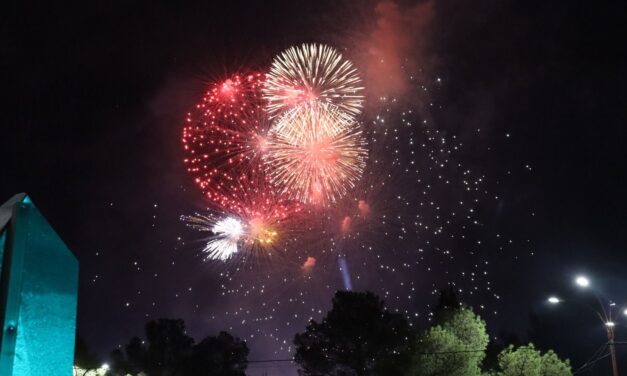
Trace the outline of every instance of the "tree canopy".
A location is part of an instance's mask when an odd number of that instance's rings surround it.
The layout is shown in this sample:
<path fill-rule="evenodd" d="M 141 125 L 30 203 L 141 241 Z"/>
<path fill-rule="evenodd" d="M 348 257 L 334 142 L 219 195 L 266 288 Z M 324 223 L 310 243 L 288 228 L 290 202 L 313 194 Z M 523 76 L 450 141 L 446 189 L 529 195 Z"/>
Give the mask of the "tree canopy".
<path fill-rule="evenodd" d="M 294 341 L 296 346 L 295 361 L 301 366 L 301 375 L 314 376 L 329 375 L 333 376 L 364 375 L 402 375 L 409 363 L 410 351 L 415 337 L 405 317 L 399 314 L 392 313 L 385 309 L 383 301 L 369 291 L 365 293 L 338 291 L 332 301 L 332 308 L 320 322 L 311 321 L 304 332 L 296 335 Z"/>
<path fill-rule="evenodd" d="M 492 375 L 499 376 L 517 376 L 521 375 L 530 376 L 571 376 L 572 372 L 569 360 L 561 360 L 551 349 L 543 355 L 532 343 L 527 345 L 516 348 L 511 345 L 505 349 L 499 354 L 498 359 L 499 369 Z"/>
<path fill-rule="evenodd" d="M 249 352 L 245 342 L 235 338 L 227 332 L 220 332 L 216 337 L 207 337 L 193 347 L 191 355 L 188 364 L 187 375 L 234 376 L 245 375 L 245 371 L 247 367 L 247 356 Z"/>
<path fill-rule="evenodd" d="M 96 354 L 92 353 L 86 342 L 82 336 L 76 335 L 75 346 L 74 365 L 84 370 L 94 370 L 100 367 L 101 363 Z"/>
<path fill-rule="evenodd" d="M 143 372 L 151 376 L 197 376 L 201 375 L 222 376 L 244 376 L 247 365 L 247 358 L 249 351 L 246 343 L 225 332 L 221 332 L 216 336 L 208 336 L 195 345 L 193 338 L 187 335 L 183 320 L 160 319 L 148 322 L 145 328 L 146 341 L 136 337 L 131 338 L 124 350 L 115 350 L 112 354 L 112 374 L 117 375 L 136 374 Z"/>
<path fill-rule="evenodd" d="M 379 375 L 424 376 L 573 376 L 568 360 L 561 360 L 552 350 L 543 354 L 532 345 L 516 347 L 511 345 L 501 351 L 492 363 L 485 364 L 486 352 L 490 342 L 485 323 L 470 307 L 460 303 L 453 290 L 443 290 L 433 316 L 433 325 L 423 331 L 411 329 L 405 316 L 391 313 L 384 308 L 384 302 L 372 293 L 364 293 L 340 291 L 334 296 L 332 308 L 320 322 L 311 321 L 304 332 L 296 335 L 294 342 L 296 346 L 295 360 L 300 365 L 300 374 L 306 376 L 375 376 Z"/>
<path fill-rule="evenodd" d="M 485 322 L 468 307 L 455 308 L 449 307 L 440 312 L 439 324 L 427 329 L 418 339 L 413 360 L 412 375 L 423 376 L 448 375 L 472 376 L 481 374 L 481 363 L 484 358 L 489 339 L 486 329 Z"/>
<path fill-rule="evenodd" d="M 300 367 L 299 374 L 305 376 L 497 376 L 573 376 L 569 360 L 562 360 L 551 350 L 543 353 L 532 344 L 517 347 L 510 344 L 497 355 L 496 362 L 484 362 L 489 341 L 485 322 L 469 307 L 458 302 L 454 292 L 443 292 L 435 313 L 432 326 L 424 330 L 413 329 L 404 315 L 390 312 L 385 308 L 383 300 L 370 292 L 337 291 L 332 301 L 332 308 L 320 322 L 311 320 L 304 331 L 294 337 L 295 350 L 294 359 Z M 223 331 L 216 336 L 209 336 L 197 343 L 188 335 L 183 320 L 160 319 L 146 324 L 144 339 L 132 337 L 124 348 L 112 352 L 111 375 L 190 376 L 245 376 L 249 351 L 245 342 Z M 92 366 L 97 364 L 82 341 L 77 342 L 77 365 Z M 91 371 L 81 366 L 74 369 L 88 375 Z M 92 369 L 94 375 L 101 371 Z"/>

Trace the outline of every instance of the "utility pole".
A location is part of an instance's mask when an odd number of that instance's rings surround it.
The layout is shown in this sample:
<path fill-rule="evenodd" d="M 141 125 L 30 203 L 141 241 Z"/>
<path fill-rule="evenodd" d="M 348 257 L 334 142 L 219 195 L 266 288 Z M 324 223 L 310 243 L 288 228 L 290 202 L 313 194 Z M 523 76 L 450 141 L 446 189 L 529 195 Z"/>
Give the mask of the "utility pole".
<path fill-rule="evenodd" d="M 613 326 L 609 325 L 606 325 L 609 344 L 610 355 L 612 368 L 613 376 L 619 376 L 616 356 L 615 349 L 614 337 L 614 333 Z"/>
<path fill-rule="evenodd" d="M 600 320 L 604 325 L 606 329 L 611 362 L 612 372 L 612 376 L 619 376 L 615 347 L 615 338 L 614 327 L 618 324 L 616 321 L 621 314 L 627 317 L 627 305 L 626 305 L 619 309 L 623 312 L 613 315 L 613 310 L 616 305 L 616 303 L 610 300 L 605 299 L 598 293 L 594 289 L 592 291 L 599 304 L 599 309 L 595 309 L 591 306 L 584 303 L 583 306 L 589 309 L 598 316 Z M 587 277 L 580 275 L 575 280 L 575 284 L 585 289 L 590 287 L 590 282 Z M 555 296 L 550 296 L 547 301 L 552 304 L 558 304 L 564 301 Z M 572 302 L 578 303 L 575 299 Z"/>

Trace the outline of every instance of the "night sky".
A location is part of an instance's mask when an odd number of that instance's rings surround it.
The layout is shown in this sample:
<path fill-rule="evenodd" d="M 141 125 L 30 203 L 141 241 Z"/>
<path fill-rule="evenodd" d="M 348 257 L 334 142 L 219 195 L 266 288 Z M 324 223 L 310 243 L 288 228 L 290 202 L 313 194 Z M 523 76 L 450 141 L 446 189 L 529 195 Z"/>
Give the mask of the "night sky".
<path fill-rule="evenodd" d="M 627 59 L 625 49 L 625 4 L 530 1 L 435 1 L 427 2 L 325 1 L 293 2 L 202 2 L 182 4 L 162 1 L 88 2 L 77 6 L 26 2 L 3 9 L 0 25 L 2 91 L 0 201 L 26 191 L 80 261 L 78 332 L 103 357 L 134 335 L 142 335 L 144 323 L 153 318 L 183 318 L 195 339 L 225 329 L 246 340 L 251 348 L 250 360 L 289 359 L 294 332 L 303 330 L 309 317 L 322 318 L 335 290 L 344 288 L 338 260 L 346 261 L 354 290 L 371 290 L 385 299 L 389 309 L 406 314 L 419 328 L 427 324 L 439 289 L 450 286 L 486 320 L 493 338 L 513 333 L 524 340 L 534 329 L 529 315 L 551 324 L 544 332 L 560 355 L 572 358 L 575 369 L 605 341 L 603 329 L 591 315 L 545 306 L 549 294 L 582 295 L 570 283 L 576 274 L 585 273 L 608 299 L 627 304 L 627 198 L 627 169 L 625 165 Z M 332 45 L 357 65 L 367 89 L 364 112 L 360 117 L 371 150 L 368 164 L 360 184 L 313 226 L 305 221 L 282 257 L 225 263 L 202 260 L 202 235 L 187 227 L 180 217 L 205 210 L 208 204 L 184 167 L 181 134 L 185 115 L 199 100 L 209 84 L 243 70 L 265 72 L 276 54 L 294 44 L 317 42 Z M 354 214 L 358 199 L 369 202 L 373 214 L 369 221 L 355 221 L 355 232 L 345 237 L 337 231 L 344 216 Z M 291 365 L 285 363 L 251 364 L 249 374 L 294 374 Z M 308 257 L 316 257 L 316 265 L 306 272 L 301 266 Z M 617 328 L 617 340 L 626 340 L 625 326 Z M 619 356 L 627 361 L 627 351 L 620 349 Z"/>

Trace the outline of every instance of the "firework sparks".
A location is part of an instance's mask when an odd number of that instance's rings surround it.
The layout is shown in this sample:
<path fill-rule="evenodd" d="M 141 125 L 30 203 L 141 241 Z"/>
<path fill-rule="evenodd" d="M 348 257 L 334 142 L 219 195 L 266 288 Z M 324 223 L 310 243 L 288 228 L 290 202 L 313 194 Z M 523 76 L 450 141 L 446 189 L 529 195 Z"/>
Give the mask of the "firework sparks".
<path fill-rule="evenodd" d="M 294 108 L 301 107 L 317 106 L 317 104 L 330 105 L 351 116 L 357 116 L 361 111 L 364 98 L 362 92 L 361 80 L 353 64 L 334 49 L 326 45 L 304 44 L 302 46 L 289 48 L 274 59 L 263 88 L 263 96 L 268 101 L 267 108 L 270 116 L 274 117 Z"/>
<path fill-rule="evenodd" d="M 249 83 L 245 75 L 216 83 L 186 123 L 186 165 L 210 200 L 209 206 L 213 217 L 205 217 L 196 228 L 207 235 L 202 241 L 203 255 L 216 266 L 235 267 L 219 276 L 225 280 L 220 291 L 231 303 L 221 312 L 212 308 L 211 316 L 253 337 L 257 346 L 266 346 L 267 342 L 288 343 L 293 334 L 275 335 L 288 325 L 303 324 L 316 312 L 321 315 L 328 302 L 327 293 L 338 288 L 376 291 L 417 322 L 426 316 L 413 299 L 420 296 L 424 275 L 439 275 L 434 284 L 465 287 L 464 297 L 489 307 L 490 302 L 476 297 L 481 290 L 498 300 L 486 257 L 489 247 L 502 250 L 512 247 L 504 236 L 484 232 L 477 209 L 491 207 L 490 185 L 481 173 L 467 167 L 462 157 L 468 153 L 457 136 L 438 129 L 429 113 L 400 103 L 391 95 L 384 95 L 367 112 L 375 115 L 356 121 L 362 105 L 360 81 L 351 83 L 356 89 L 343 96 L 332 90 L 324 91 L 332 81 L 316 79 L 328 76 L 328 62 L 320 63 L 319 46 L 295 48 L 277 57 L 269 75 L 258 75 Z M 290 345 L 279 345 L 279 351 L 292 356 Z M 418 81 L 408 78 L 406 85 L 420 85 Z M 265 255 L 268 268 L 259 268 Z M 245 304 L 255 310 L 242 309 Z"/>
<path fill-rule="evenodd" d="M 327 109 L 318 108 L 299 112 L 297 116 L 287 115 L 281 118 L 269 134 L 267 151 L 264 156 L 270 179 L 280 189 L 280 193 L 294 200 L 314 204 L 334 202 L 352 188 L 362 175 L 367 157 L 366 142 L 356 124 L 348 128 L 337 121 L 337 113 Z"/>
<path fill-rule="evenodd" d="M 304 131 L 302 124 L 304 120 L 313 122 L 310 131 L 320 134 L 339 134 L 345 131 L 349 132 L 358 127 L 354 119 L 332 106 L 317 106 L 313 107 L 310 106 L 306 107 L 299 107 L 289 110 L 278 119 L 274 124 L 272 128 L 272 132 L 281 134 L 282 137 L 300 141 L 308 137 L 308 133 Z"/>
<path fill-rule="evenodd" d="M 185 216 L 181 219 L 186 221 L 189 226 L 199 231 L 209 232 L 211 235 L 202 251 L 207 254 L 207 259 L 211 259 L 225 261 L 229 259 L 238 252 L 238 245 L 244 234 L 244 227 L 241 221 L 233 217 L 222 218 L 217 220 L 212 217 L 198 214 L 194 216 Z"/>
<path fill-rule="evenodd" d="M 188 170 L 209 201 L 219 208 L 228 210 L 240 215 L 250 215 L 251 210 L 265 210 L 243 206 L 249 202 L 256 205 L 263 205 L 267 201 L 272 201 L 273 192 L 265 177 L 260 156 L 266 146 L 265 135 L 269 127 L 261 103 L 261 94 L 260 90 L 263 78 L 262 74 L 236 75 L 220 83 L 214 83 L 194 112 L 188 114 L 182 137 L 183 147 L 186 154 L 184 161 Z"/>
<path fill-rule="evenodd" d="M 207 259 L 226 261 L 230 259 L 240 251 L 245 250 L 250 253 L 256 249 L 270 246 L 276 241 L 278 234 L 276 228 L 276 224 L 269 220 L 257 217 L 246 221 L 235 216 L 228 216 L 221 218 L 216 218 L 210 215 L 197 214 L 192 216 L 184 216 L 180 218 L 186 222 L 188 226 L 198 231 L 211 233 L 202 252 L 206 254 Z"/>

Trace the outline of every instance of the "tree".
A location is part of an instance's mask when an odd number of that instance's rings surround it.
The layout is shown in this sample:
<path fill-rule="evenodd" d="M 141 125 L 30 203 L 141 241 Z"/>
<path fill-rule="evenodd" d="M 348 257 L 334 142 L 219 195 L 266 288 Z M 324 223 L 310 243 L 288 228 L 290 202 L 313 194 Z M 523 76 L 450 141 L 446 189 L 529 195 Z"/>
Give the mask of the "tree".
<path fill-rule="evenodd" d="M 445 289 L 440 289 L 440 293 L 439 295 L 438 302 L 435 307 L 434 312 L 434 318 L 436 323 L 439 323 L 442 319 L 441 315 L 449 310 L 454 309 L 459 309 L 462 305 L 456 292 L 452 287 L 449 287 Z"/>
<path fill-rule="evenodd" d="M 192 354 L 187 366 L 187 375 L 236 376 L 245 376 L 245 371 L 247 367 L 247 358 L 249 350 L 245 342 L 225 332 L 220 332 L 217 337 L 207 337 L 192 348 Z"/>
<path fill-rule="evenodd" d="M 144 356 L 144 359 L 137 359 L 137 361 L 143 361 L 145 367 L 144 370 L 152 376 L 180 374 L 178 370 L 182 369 L 182 365 L 186 357 L 190 355 L 194 341 L 191 337 L 187 335 L 183 320 L 160 319 L 155 321 L 151 321 L 146 325 L 145 332 L 148 345 L 144 353 L 139 349 L 135 349 L 139 356 Z M 136 347 L 141 347 L 141 342 L 134 344 Z"/>
<path fill-rule="evenodd" d="M 183 320 L 160 319 L 148 322 L 145 328 L 146 342 L 134 336 L 125 347 L 123 351 L 119 349 L 112 352 L 111 356 L 112 364 L 112 374 L 117 375 L 136 375 L 143 372 L 151 376 L 200 376 L 204 375 L 219 376 L 244 376 L 247 365 L 247 356 L 249 352 L 245 342 L 223 331 L 216 337 L 208 336 L 195 346 L 193 338 L 187 335 Z"/>
<path fill-rule="evenodd" d="M 457 376 L 472 376 L 481 374 L 480 364 L 484 358 L 489 339 L 486 329 L 485 322 L 468 307 L 455 308 L 451 307 L 442 310 L 439 315 L 439 324 L 429 329 L 419 337 L 412 363 L 413 365 L 411 374 L 422 376 L 448 375 Z"/>
<path fill-rule="evenodd" d="M 456 376 L 469 376 L 477 374 L 475 365 L 467 359 L 467 353 L 464 352 L 466 348 L 461 341 L 454 334 L 440 326 L 435 326 L 426 331 L 420 338 L 417 347 L 417 351 L 414 357 L 414 363 L 410 375 L 423 376 L 449 375 Z"/>
<path fill-rule="evenodd" d="M 515 348 L 511 344 L 498 355 L 499 370 L 494 375 L 501 376 L 571 376 L 572 372 L 569 361 L 560 359 L 554 352 L 550 350 L 543 355 L 531 344 Z"/>
<path fill-rule="evenodd" d="M 501 330 L 498 336 L 498 339 L 495 338 L 491 339 L 486 350 L 486 356 L 483 361 L 483 365 L 484 369 L 498 369 L 498 355 L 509 345 L 520 346 L 526 343 L 515 333 Z"/>
<path fill-rule="evenodd" d="M 135 375 L 140 372 L 146 370 L 151 367 L 149 363 L 148 365 L 147 350 L 143 341 L 137 337 L 133 337 L 125 347 L 126 357 L 126 363 L 125 361 L 126 368 L 125 372 L 129 374 Z"/>
<path fill-rule="evenodd" d="M 161 319 L 148 322 L 145 327 L 146 342 L 137 337 L 132 337 L 126 346 L 124 352 L 118 349 L 111 354 L 112 362 L 112 369 L 114 374 L 123 375 L 129 374 L 134 375 L 140 372 L 145 372 L 153 376 L 176 376 L 183 375 L 183 366 L 186 359 L 190 354 L 194 340 L 186 334 L 184 320 Z"/>
<path fill-rule="evenodd" d="M 414 335 L 403 315 L 391 313 L 385 309 L 383 301 L 370 292 L 362 293 L 338 291 L 333 299 L 332 308 L 321 322 L 311 321 L 304 332 L 296 335 L 294 341 L 296 348 L 295 359 L 301 368 L 300 374 L 308 376 L 396 375 L 403 374 L 409 364 L 411 347 L 414 341 Z"/>
<path fill-rule="evenodd" d="M 473 312 L 472 308 L 465 306 L 460 308 L 450 309 L 443 311 L 440 326 L 454 334 L 463 344 L 469 350 L 485 350 L 489 341 L 489 337 L 486 330 L 486 324 L 480 317 Z M 482 352 L 477 358 L 481 361 L 484 356 Z"/>
<path fill-rule="evenodd" d="M 542 356 L 541 365 L 541 371 L 540 376 L 572 376 L 572 369 L 570 365 L 570 361 L 568 359 L 564 360 L 560 359 L 554 351 L 550 350 Z"/>
<path fill-rule="evenodd" d="M 77 334 L 75 344 L 75 349 L 74 364 L 81 369 L 88 371 L 90 370 L 94 370 L 100 367 L 101 363 L 97 356 L 89 350 L 89 348 L 84 338 Z"/>

